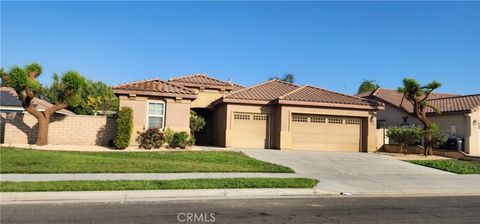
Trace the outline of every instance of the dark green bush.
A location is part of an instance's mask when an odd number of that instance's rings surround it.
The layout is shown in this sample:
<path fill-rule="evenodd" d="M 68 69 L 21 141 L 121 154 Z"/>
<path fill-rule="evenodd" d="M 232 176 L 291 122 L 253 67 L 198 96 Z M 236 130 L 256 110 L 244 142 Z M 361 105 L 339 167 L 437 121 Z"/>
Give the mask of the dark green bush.
<path fill-rule="evenodd" d="M 188 146 L 192 146 L 193 145 L 195 141 L 187 132 L 183 131 L 179 132 L 176 132 L 173 136 L 173 138 L 170 144 L 169 144 L 171 148 L 180 148 L 184 149 Z"/>
<path fill-rule="evenodd" d="M 139 134 L 136 140 L 136 141 L 139 145 L 139 148 L 148 149 L 156 148 L 160 148 L 162 146 L 163 142 L 163 132 L 161 132 L 159 128 L 150 128 L 142 132 L 138 132 Z"/>
<path fill-rule="evenodd" d="M 127 107 L 122 107 L 118 113 L 117 122 L 117 128 L 116 138 L 114 142 L 115 148 L 120 149 L 124 149 L 128 147 L 130 143 L 131 134 L 133 130 L 133 111 L 131 108 Z"/>

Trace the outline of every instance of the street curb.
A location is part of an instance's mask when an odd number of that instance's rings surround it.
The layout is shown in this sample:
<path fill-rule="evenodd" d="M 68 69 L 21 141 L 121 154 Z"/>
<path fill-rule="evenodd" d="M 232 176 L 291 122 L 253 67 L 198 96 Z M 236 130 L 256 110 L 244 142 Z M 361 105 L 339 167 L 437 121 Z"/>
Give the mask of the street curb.
<path fill-rule="evenodd" d="M 455 193 L 449 192 L 427 192 L 423 191 L 415 192 L 366 192 L 348 193 L 322 190 L 313 188 L 289 188 L 285 189 L 273 188 L 264 188 L 260 189 L 204 189 L 182 190 L 139 190 L 117 191 L 83 191 L 61 192 L 4 192 L 0 193 L 0 204 L 33 204 L 56 203 L 106 202 L 116 202 L 155 201 L 180 200 L 186 200 L 229 199 L 266 198 L 323 197 L 346 197 L 350 196 L 367 197 L 405 197 L 428 196 L 480 196 L 477 192 L 472 193 L 468 192 L 460 192 Z"/>
<path fill-rule="evenodd" d="M 139 190 L 117 191 L 83 191 L 61 192 L 4 192 L 0 193 L 0 204 L 6 204 L 52 202 L 117 202 L 140 201 L 147 201 L 170 200 L 207 199 L 252 198 L 277 197 L 307 197 L 331 195 L 338 195 L 338 193 L 309 188 L 289 188 L 285 189 L 273 188 L 263 188 L 261 189 L 206 189 L 184 190 Z"/>

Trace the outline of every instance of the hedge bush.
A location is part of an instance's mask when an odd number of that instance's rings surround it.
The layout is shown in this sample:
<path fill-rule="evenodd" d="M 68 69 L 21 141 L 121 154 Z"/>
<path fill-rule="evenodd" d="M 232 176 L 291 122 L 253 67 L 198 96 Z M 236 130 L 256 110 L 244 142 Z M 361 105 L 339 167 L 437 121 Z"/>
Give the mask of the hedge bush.
<path fill-rule="evenodd" d="M 169 128 L 167 128 L 164 132 L 163 138 L 164 142 L 168 144 L 169 145 L 171 145 L 175 134 L 175 131 Z"/>
<path fill-rule="evenodd" d="M 116 138 L 114 142 L 114 144 L 115 148 L 120 149 L 124 149 L 128 147 L 130 143 L 130 140 L 133 129 L 133 110 L 129 107 L 122 107 L 118 113 L 117 118 L 117 125 L 116 130 L 117 128 Z"/>
<path fill-rule="evenodd" d="M 184 149 L 188 146 L 192 146 L 193 145 L 195 141 L 193 137 L 186 132 L 184 131 L 180 131 L 182 132 L 176 132 L 173 137 L 170 147 L 175 148 L 179 148 Z"/>
<path fill-rule="evenodd" d="M 163 142 L 163 132 L 161 132 L 159 128 L 150 128 L 142 132 L 138 132 L 139 134 L 136 140 L 136 141 L 139 145 L 139 148 L 148 149 L 156 148 L 160 148 L 162 146 Z"/>

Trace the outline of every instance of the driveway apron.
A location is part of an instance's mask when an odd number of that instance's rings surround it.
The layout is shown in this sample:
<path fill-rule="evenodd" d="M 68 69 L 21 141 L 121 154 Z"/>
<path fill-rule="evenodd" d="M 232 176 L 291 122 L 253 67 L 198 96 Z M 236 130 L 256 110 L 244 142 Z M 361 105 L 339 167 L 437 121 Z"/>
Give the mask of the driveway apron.
<path fill-rule="evenodd" d="M 446 194 L 469 194 L 480 195 L 480 175 L 459 175 L 431 168 L 425 167 L 394 159 L 384 155 L 369 153 L 347 153 L 300 151 L 281 150 L 252 150 L 246 149 L 241 151 L 250 156 L 273 163 L 290 167 L 303 176 L 320 180 L 317 189 L 341 193 L 364 194 L 386 194 L 390 193 L 395 194 Z"/>

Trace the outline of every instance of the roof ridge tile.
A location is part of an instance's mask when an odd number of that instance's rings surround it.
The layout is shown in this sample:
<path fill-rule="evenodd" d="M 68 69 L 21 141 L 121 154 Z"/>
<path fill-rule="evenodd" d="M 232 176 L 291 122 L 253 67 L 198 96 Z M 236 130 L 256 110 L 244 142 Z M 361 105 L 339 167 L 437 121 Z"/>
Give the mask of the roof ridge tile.
<path fill-rule="evenodd" d="M 308 87 L 308 85 L 304 85 L 302 86 L 297 88 L 291 91 L 286 93 L 286 94 L 283 95 L 278 97 L 278 99 L 282 99 L 288 96 L 289 95 L 294 93 L 298 91 L 307 87 Z"/>

